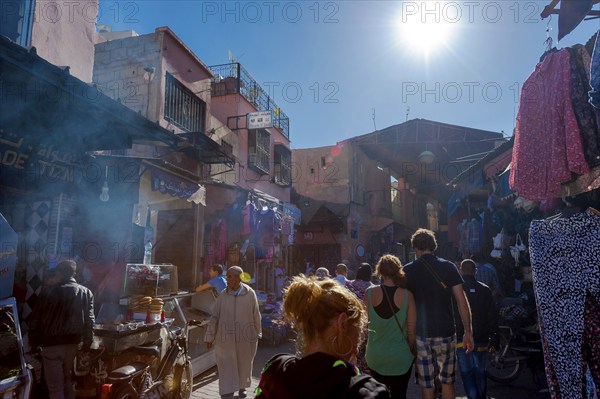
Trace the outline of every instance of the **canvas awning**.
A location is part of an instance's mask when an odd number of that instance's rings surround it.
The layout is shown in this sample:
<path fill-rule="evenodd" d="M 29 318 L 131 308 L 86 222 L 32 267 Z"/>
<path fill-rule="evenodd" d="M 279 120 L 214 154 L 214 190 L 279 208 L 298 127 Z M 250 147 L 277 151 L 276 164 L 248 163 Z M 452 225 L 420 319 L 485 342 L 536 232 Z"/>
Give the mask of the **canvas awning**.
<path fill-rule="evenodd" d="M 0 36 L 0 77 L 3 87 L 1 101 L 0 126 L 5 134 L 12 133 L 17 135 L 35 137 L 36 141 L 59 148 L 67 148 L 72 151 L 111 150 L 129 148 L 133 142 L 155 142 L 165 144 L 174 148 L 182 148 L 188 146 L 183 138 L 176 135 L 105 95 L 93 85 L 85 83 L 71 75 L 68 68 L 60 68 L 37 56 L 35 48 L 27 49 L 15 44 L 5 37 Z"/>

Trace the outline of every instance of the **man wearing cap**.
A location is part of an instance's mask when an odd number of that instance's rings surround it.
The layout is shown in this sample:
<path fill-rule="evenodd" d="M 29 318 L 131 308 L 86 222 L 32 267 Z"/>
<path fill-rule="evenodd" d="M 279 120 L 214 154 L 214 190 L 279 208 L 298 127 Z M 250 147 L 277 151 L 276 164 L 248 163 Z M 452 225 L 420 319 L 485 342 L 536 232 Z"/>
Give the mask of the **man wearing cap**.
<path fill-rule="evenodd" d="M 219 392 L 222 398 L 233 398 L 234 392 L 238 392 L 240 398 L 246 398 L 246 389 L 250 387 L 252 374 L 253 362 L 257 349 L 258 341 L 262 335 L 261 320 L 257 298 L 253 289 L 242 282 L 243 269 L 238 266 L 231 266 L 226 273 L 227 287 L 219 296 L 214 305 L 204 340 L 208 349 L 214 345 L 219 377 Z"/>

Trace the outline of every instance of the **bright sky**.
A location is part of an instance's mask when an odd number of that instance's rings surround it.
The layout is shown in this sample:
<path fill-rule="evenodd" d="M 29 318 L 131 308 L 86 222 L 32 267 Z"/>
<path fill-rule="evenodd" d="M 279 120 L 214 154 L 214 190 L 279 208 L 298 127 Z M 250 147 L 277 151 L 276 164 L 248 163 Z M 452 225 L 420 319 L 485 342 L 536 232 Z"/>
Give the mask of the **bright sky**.
<path fill-rule="evenodd" d="M 549 18 L 541 21 L 539 14 L 550 1 L 290 1 L 264 0 L 254 1 L 148 0 L 128 1 L 100 0 L 100 23 L 110 25 L 113 31 L 132 29 L 140 34 L 151 33 L 158 26 L 169 26 L 196 54 L 206 65 L 227 64 L 229 51 L 266 90 L 289 117 L 292 149 L 332 145 L 341 140 L 400 123 L 408 119 L 421 118 L 511 134 L 518 108 L 520 89 L 544 52 Z M 554 45 L 560 48 L 587 41 L 600 27 L 600 19 L 585 21 L 557 44 L 558 16 L 554 14 L 549 24 Z"/>

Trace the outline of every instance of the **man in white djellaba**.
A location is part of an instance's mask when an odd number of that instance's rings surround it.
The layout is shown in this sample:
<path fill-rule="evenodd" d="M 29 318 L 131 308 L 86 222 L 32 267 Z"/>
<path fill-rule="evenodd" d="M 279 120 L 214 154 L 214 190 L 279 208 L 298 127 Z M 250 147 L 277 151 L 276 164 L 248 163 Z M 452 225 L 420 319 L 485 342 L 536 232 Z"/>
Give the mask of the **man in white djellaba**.
<path fill-rule="evenodd" d="M 226 271 L 227 288 L 221 292 L 214 305 L 204 340 L 208 349 L 214 346 L 219 376 L 219 392 L 222 398 L 233 398 L 234 392 L 238 392 L 240 398 L 245 398 L 247 394 L 247 388 L 251 387 L 253 362 L 257 349 L 258 341 L 262 336 L 260 311 L 256 295 L 251 287 L 241 282 L 242 268 L 238 266 L 232 266 Z"/>

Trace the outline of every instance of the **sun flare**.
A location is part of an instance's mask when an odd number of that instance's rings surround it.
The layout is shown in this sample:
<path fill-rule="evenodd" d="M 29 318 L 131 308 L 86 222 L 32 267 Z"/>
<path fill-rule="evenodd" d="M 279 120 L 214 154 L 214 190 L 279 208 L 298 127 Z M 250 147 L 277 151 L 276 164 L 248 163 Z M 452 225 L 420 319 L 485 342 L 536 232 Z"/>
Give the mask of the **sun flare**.
<path fill-rule="evenodd" d="M 410 18 L 402 17 L 397 19 L 397 31 L 399 44 L 413 53 L 420 54 L 428 57 L 433 53 L 449 45 L 453 35 L 454 28 L 454 24 L 440 19 L 431 18 L 423 19 L 416 16 Z"/>

